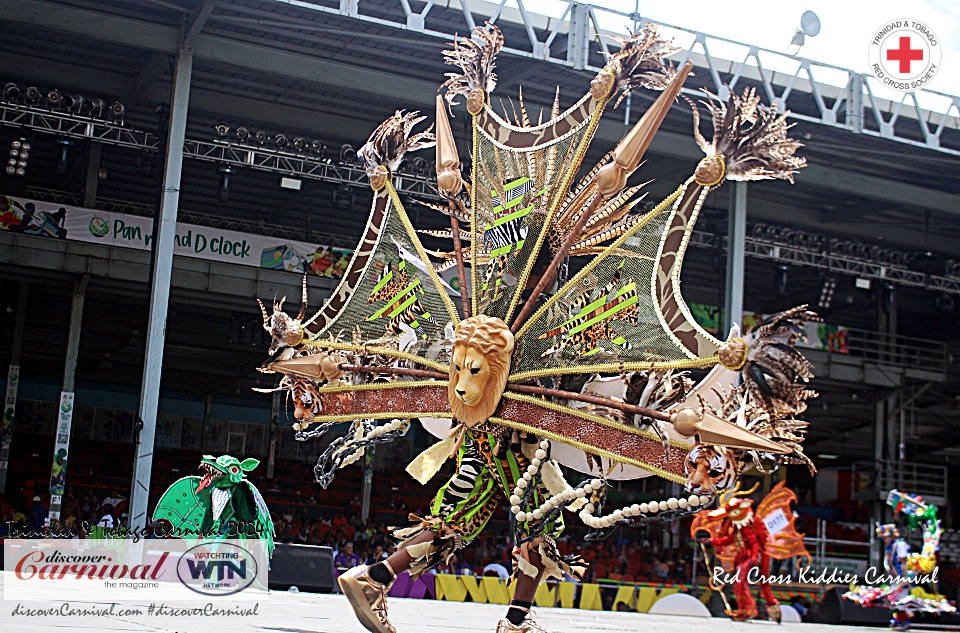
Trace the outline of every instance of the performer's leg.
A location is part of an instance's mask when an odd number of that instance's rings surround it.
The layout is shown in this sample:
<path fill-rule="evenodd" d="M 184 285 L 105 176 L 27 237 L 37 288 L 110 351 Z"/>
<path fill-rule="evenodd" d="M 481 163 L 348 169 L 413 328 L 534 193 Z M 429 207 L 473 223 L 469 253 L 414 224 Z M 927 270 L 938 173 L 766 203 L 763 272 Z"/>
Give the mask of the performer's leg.
<path fill-rule="evenodd" d="M 506 617 L 498 623 L 497 633 L 546 633 L 544 629 L 537 624 L 533 618 L 529 617 L 536 591 L 543 577 L 544 565 L 539 552 L 531 551 L 529 561 L 537 571 L 536 576 L 531 576 L 524 573 L 517 573 L 514 595 L 507 612 Z"/>
<path fill-rule="evenodd" d="M 769 582 L 765 581 L 760 583 L 760 588 L 761 596 L 765 603 L 765 608 L 769 618 L 773 621 L 780 623 L 782 616 L 780 609 L 779 602 L 773 593 Z M 760 566 L 760 574 L 765 578 L 769 576 L 770 560 L 766 553 L 761 555 Z"/>
<path fill-rule="evenodd" d="M 749 583 L 747 581 L 749 572 L 753 564 L 753 560 L 746 560 L 739 565 L 737 579 L 733 587 L 737 602 L 737 610 L 730 616 L 737 620 L 744 620 L 752 618 L 757 615 L 756 603 L 752 595 Z"/>

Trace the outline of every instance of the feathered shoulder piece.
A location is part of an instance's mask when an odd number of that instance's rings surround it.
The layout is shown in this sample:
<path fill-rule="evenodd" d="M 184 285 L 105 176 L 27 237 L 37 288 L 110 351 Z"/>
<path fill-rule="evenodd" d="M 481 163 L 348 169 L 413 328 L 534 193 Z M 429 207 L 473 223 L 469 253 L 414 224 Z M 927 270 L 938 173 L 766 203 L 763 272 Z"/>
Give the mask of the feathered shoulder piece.
<path fill-rule="evenodd" d="M 699 130 L 699 110 L 695 103 L 690 102 L 693 109 L 695 138 L 701 149 L 710 157 L 721 156 L 724 165 L 713 165 L 721 169 L 721 178 L 744 181 L 777 178 L 793 181 L 793 175 L 806 165 L 806 159 L 794 155 L 796 150 L 804 145 L 786 135 L 791 125 L 786 122 L 789 112 L 778 115 L 775 106 L 764 106 L 753 88 L 746 88 L 741 96 L 732 93 L 726 103 L 705 89 L 708 100 L 702 102 L 712 115 L 713 129 L 713 139 L 709 143 Z"/>
<path fill-rule="evenodd" d="M 622 92 L 616 103 L 615 108 L 629 94 L 641 87 L 654 90 L 662 90 L 673 80 L 677 72 L 666 58 L 680 50 L 671 40 L 661 37 L 657 32 L 656 25 L 648 23 L 627 38 L 617 38 L 621 45 L 621 50 L 609 57 L 605 67 L 591 83 L 591 92 L 596 100 L 608 94 L 611 88 Z"/>
<path fill-rule="evenodd" d="M 399 110 L 377 127 L 358 153 L 368 175 L 372 179 L 379 174 L 379 166 L 385 166 L 392 172 L 398 168 L 406 153 L 425 148 L 434 147 L 436 139 L 432 132 L 433 124 L 422 132 L 412 134 L 413 128 L 427 117 L 420 116 L 418 111 L 406 112 Z"/>
<path fill-rule="evenodd" d="M 483 105 L 483 94 L 492 92 L 496 88 L 497 77 L 494 72 L 496 57 L 503 45 L 504 39 L 499 27 L 488 21 L 485 26 L 474 26 L 473 31 L 473 39 L 465 39 L 455 38 L 451 50 L 443 50 L 445 63 L 459 67 L 460 72 L 445 73 L 448 78 L 439 89 L 446 89 L 446 99 L 452 106 L 457 104 L 453 101 L 459 94 L 468 98 L 468 110 L 472 113 L 478 112 Z"/>
<path fill-rule="evenodd" d="M 806 321 L 819 322 L 819 316 L 803 305 L 766 318 L 752 331 L 744 337 L 748 347 L 746 363 L 742 369 L 748 391 L 758 405 L 766 412 L 777 417 L 785 417 L 800 414 L 806 409 L 806 400 L 816 394 L 805 387 L 813 375 L 812 364 L 793 346 L 802 335 Z"/>

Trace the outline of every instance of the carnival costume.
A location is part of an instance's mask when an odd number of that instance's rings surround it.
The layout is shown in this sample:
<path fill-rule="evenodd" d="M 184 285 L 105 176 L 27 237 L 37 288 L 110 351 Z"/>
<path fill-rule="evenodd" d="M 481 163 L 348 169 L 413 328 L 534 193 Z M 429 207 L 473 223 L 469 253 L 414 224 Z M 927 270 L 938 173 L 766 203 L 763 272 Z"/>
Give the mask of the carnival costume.
<path fill-rule="evenodd" d="M 797 556 L 798 568 L 804 558 L 809 565 L 810 556 L 803 543 L 803 536 L 797 532 L 791 502 L 797 502 L 796 495 L 780 481 L 753 511 L 753 500 L 745 497 L 756 490 L 756 486 L 748 491 L 739 491 L 739 481 L 734 489 L 721 494 L 718 509 L 699 513 L 691 523 L 691 535 L 703 545 L 713 545 L 724 569 L 735 574 L 733 589 L 738 608 L 733 609 L 727 604 L 726 612 L 733 620 L 746 620 L 758 616 L 757 606 L 750 589 L 750 578 L 757 578 L 768 616 L 779 624 L 781 618 L 779 603 L 772 591 L 769 580 L 771 559 L 783 560 Z M 711 583 L 711 588 L 724 596 L 722 586 Z"/>
<path fill-rule="evenodd" d="M 810 464 L 800 446 L 806 424 L 793 417 L 805 410 L 811 366 L 792 346 L 811 314 L 804 306 L 774 317 L 743 338 L 736 329 L 725 342 L 712 337 L 695 322 L 679 291 L 680 271 L 689 236 L 706 196 L 726 180 L 789 179 L 803 164 L 784 118 L 748 90 L 725 101 L 706 95 L 714 129 L 711 141 L 701 136 L 694 104 L 695 136 L 706 157 L 672 195 L 650 209 L 641 206 L 640 186 L 626 186 L 692 67 L 672 68 L 666 58 L 678 50 L 649 24 L 626 40 L 591 83 L 590 92 L 562 113 L 558 93 L 547 120 L 533 123 L 523 97 L 500 116 L 491 103 L 496 55 L 504 40 L 492 23 L 443 52 L 454 67 L 437 98 L 436 133 L 412 131 L 424 117 L 398 111 L 375 131 L 360 152 L 374 193 L 367 227 L 342 281 L 322 310 L 306 320 L 306 288 L 298 318 L 287 316 L 280 303 L 262 317 L 273 342 L 264 371 L 285 374 L 278 388 L 291 394 L 298 440 L 318 437 L 339 421 L 353 421 L 352 430 L 329 445 L 314 472 L 325 487 L 336 469 L 360 460 L 366 447 L 402 436 L 414 418 L 441 441 L 417 457 L 406 470 L 424 485 L 450 456 L 456 459 L 456 473 L 438 492 L 426 517 L 411 516 L 412 525 L 395 531 L 415 578 L 476 538 L 504 498 L 509 501 L 516 528 L 516 570 L 529 577 L 580 577 L 586 567 L 578 556 L 561 556 L 553 540 L 563 527 L 562 509 L 574 510 L 597 535 L 616 525 L 688 516 L 712 501 L 719 487 L 731 486 L 743 464 L 765 461 Z M 450 217 L 450 231 L 416 231 L 392 182 L 406 152 L 435 145 L 438 199 L 424 204 Z M 640 87 L 663 92 L 618 145 L 578 182 L 574 181 L 605 108 Z M 365 627 L 378 633 L 392 633 L 384 599 L 394 570 L 360 568 L 347 572 L 341 583 Z M 653 476 L 688 484 L 689 496 L 633 505 L 602 514 L 606 479 Z M 472 124 L 469 182 L 463 173 L 447 112 L 463 98 Z M 453 241 L 452 251 L 426 251 L 418 233 Z M 574 488 L 563 479 L 560 463 L 591 476 Z M 590 260 L 568 280 L 561 270 L 571 254 Z M 504 632 L 539 630 L 531 617 L 522 622 L 500 623 Z M 456 267 L 459 293 L 439 278 L 439 272 Z M 683 370 L 713 367 L 697 386 Z"/>
<path fill-rule="evenodd" d="M 201 476 L 187 476 L 176 481 L 163 493 L 154 510 L 153 521 L 169 521 L 164 533 L 189 539 L 232 538 L 243 540 L 254 538 L 263 541 L 265 554 L 269 560 L 274 550 L 274 526 L 266 503 L 256 486 L 246 478 L 259 464 L 259 460 L 250 457 L 241 461 L 229 455 L 203 455 L 199 468 L 205 473 Z"/>
<path fill-rule="evenodd" d="M 937 593 L 935 585 L 936 555 L 943 529 L 937 516 L 937 506 L 923 502 L 922 497 L 891 489 L 888 495 L 887 504 L 894 509 L 895 516 L 904 513 L 909 529 L 923 528 L 923 544 L 920 553 L 911 553 L 909 544 L 902 538 L 896 524 L 876 525 L 876 534 L 884 542 L 883 568 L 891 581 L 876 587 L 859 586 L 844 594 L 845 598 L 867 607 L 885 606 L 891 610 L 890 627 L 899 630 L 908 630 L 915 613 L 954 613 L 957 609 L 948 602 L 944 596 Z"/>

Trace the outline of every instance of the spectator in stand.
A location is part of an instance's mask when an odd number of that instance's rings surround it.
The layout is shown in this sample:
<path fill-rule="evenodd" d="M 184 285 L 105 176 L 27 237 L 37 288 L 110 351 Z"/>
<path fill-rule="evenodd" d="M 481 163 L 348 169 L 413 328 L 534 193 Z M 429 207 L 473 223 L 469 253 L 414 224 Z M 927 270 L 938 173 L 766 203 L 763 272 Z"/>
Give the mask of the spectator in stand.
<path fill-rule="evenodd" d="M 112 508 L 119 508 L 122 503 L 127 500 L 116 491 L 112 491 L 110 495 L 103 500 L 101 504 L 103 507 L 108 505 Z"/>
<path fill-rule="evenodd" d="M 383 545 L 377 545 L 374 549 L 372 554 L 366 559 L 366 565 L 372 565 L 386 559 L 388 556 L 384 550 Z"/>
<path fill-rule="evenodd" d="M 483 567 L 483 576 L 495 576 L 503 580 L 507 580 L 510 576 L 509 571 L 502 565 L 496 562 L 492 562 Z"/>
<path fill-rule="evenodd" d="M 359 565 L 364 561 L 353 551 L 353 543 L 347 540 L 339 550 L 334 559 L 334 563 L 336 567 L 341 568 L 350 569 Z"/>
<path fill-rule="evenodd" d="M 104 504 L 102 508 L 103 515 L 102 515 L 97 524 L 100 527 L 111 528 L 115 528 L 115 522 L 113 514 L 114 508 L 109 504 Z"/>
<path fill-rule="evenodd" d="M 36 495 L 32 499 L 32 504 L 28 518 L 28 526 L 31 530 L 38 531 L 44 527 L 48 516 L 48 510 L 43 504 L 40 496 Z"/>

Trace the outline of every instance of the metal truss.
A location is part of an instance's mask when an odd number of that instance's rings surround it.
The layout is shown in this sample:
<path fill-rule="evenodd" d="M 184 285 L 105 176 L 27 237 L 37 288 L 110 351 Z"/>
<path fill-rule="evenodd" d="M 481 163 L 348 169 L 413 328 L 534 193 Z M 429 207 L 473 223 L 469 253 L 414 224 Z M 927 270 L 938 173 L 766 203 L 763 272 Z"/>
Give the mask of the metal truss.
<path fill-rule="evenodd" d="M 811 249 L 754 237 L 747 235 L 745 245 L 745 255 L 784 264 L 817 268 L 836 273 L 889 282 L 904 286 L 915 287 L 937 292 L 960 294 L 960 277 L 953 277 L 929 274 L 907 268 L 828 251 Z M 690 245 L 705 248 L 716 248 L 718 238 L 725 249 L 726 237 L 696 230 L 691 234 Z"/>
<path fill-rule="evenodd" d="M 152 150 L 157 150 L 159 141 L 156 135 L 124 126 L 120 123 L 58 111 L 46 110 L 38 107 L 0 102 L 0 124 L 40 132 L 55 134 L 59 136 L 80 139 L 86 139 L 111 145 Z"/>
<path fill-rule="evenodd" d="M 357 186 L 366 186 L 366 173 L 360 166 L 339 161 L 270 148 L 215 141 L 203 141 L 186 139 L 184 146 L 184 157 L 223 164 L 233 165 L 290 176 Z M 88 140 L 105 144 L 157 152 L 159 142 L 156 135 L 104 120 L 26 105 L 0 102 L 0 124 L 23 129 L 65 137 Z M 433 200 L 439 199 L 433 180 L 420 173 L 401 172 L 397 176 L 396 186 L 399 192 Z"/>
<path fill-rule="evenodd" d="M 926 89 L 904 94 L 899 102 L 878 98 L 873 92 L 883 84 L 872 75 L 663 23 L 656 23 L 670 32 L 684 49 L 677 55 L 680 65 L 689 60 L 706 72 L 713 92 L 725 100 L 729 90 L 736 90 L 747 81 L 761 85 L 768 101 L 776 104 L 780 111 L 791 110 L 791 117 L 960 156 L 960 138 L 943 139 L 943 129 L 960 130 L 960 97 Z M 600 71 L 589 63 L 589 53 L 598 47 L 605 56 L 617 48 L 616 34 L 601 29 L 600 22 L 609 19 L 641 25 L 647 21 L 642 15 L 569 0 L 557 0 L 567 5 L 559 19 L 528 12 L 522 0 L 514 0 L 516 8 L 506 6 L 507 0 L 489 2 L 482 0 L 447 0 L 445 8 L 461 12 L 469 28 L 485 21 L 508 21 L 522 27 L 526 37 L 508 39 L 502 50 L 512 55 L 547 61 L 580 70 Z M 457 34 L 448 30 L 449 14 L 429 20 L 435 1 L 427 0 L 420 11 L 413 10 L 410 0 L 381 0 L 372 3 L 361 0 L 325 0 L 329 6 L 323 6 L 315 0 L 273 0 L 283 5 L 357 19 L 374 25 L 411 31 L 449 41 Z M 734 46 L 743 52 L 740 61 L 718 58 L 710 50 Z M 303 22 L 276 20 L 271 25 L 302 29 Z M 404 21 L 387 17 L 391 8 L 405 16 Z M 565 35 L 566 49 L 554 45 L 557 35 Z M 939 104 L 939 112 L 922 108 L 921 104 Z M 808 104 L 811 99 L 817 104 L 814 112 Z M 832 76 L 832 83 L 817 83 Z M 911 121 L 900 126 L 903 119 Z"/>
<path fill-rule="evenodd" d="M 291 176 L 358 186 L 367 186 L 367 177 L 365 171 L 359 166 L 322 158 L 313 158 L 279 150 L 229 143 L 186 140 L 184 150 L 184 156 L 191 158 L 224 164 L 234 165 Z M 433 180 L 421 175 L 400 172 L 398 176 L 397 190 L 401 192 L 432 199 L 439 199 Z"/>

